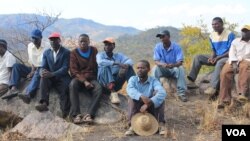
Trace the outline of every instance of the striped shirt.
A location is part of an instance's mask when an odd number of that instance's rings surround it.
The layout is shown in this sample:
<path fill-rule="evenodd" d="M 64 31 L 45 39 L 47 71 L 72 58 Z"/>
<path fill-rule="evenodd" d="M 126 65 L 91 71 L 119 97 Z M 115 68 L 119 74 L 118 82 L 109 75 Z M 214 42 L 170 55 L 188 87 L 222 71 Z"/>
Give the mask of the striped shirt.
<path fill-rule="evenodd" d="M 210 35 L 210 40 L 211 46 L 214 51 L 216 54 L 216 56 L 219 56 L 225 54 L 227 52 L 228 52 L 232 42 L 235 38 L 235 37 L 234 33 L 228 30 L 224 29 L 222 33 L 219 36 L 218 32 L 212 32 Z"/>

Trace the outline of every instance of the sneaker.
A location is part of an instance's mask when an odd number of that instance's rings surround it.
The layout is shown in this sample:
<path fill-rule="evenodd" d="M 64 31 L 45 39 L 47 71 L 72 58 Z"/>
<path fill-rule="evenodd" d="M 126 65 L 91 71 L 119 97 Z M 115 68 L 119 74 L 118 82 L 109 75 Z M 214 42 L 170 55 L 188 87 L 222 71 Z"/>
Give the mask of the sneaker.
<path fill-rule="evenodd" d="M 178 98 L 183 102 L 187 102 L 188 100 L 186 96 L 184 95 L 178 96 Z"/>
<path fill-rule="evenodd" d="M 125 132 L 125 136 L 130 136 L 135 135 L 135 133 L 132 128 L 133 127 L 129 127 L 129 129 Z"/>
<path fill-rule="evenodd" d="M 192 81 L 188 79 L 187 79 L 187 88 L 190 89 L 195 89 L 199 87 L 195 84 L 196 83 Z"/>
<path fill-rule="evenodd" d="M 244 94 L 240 94 L 237 98 L 238 101 L 244 103 L 247 101 L 248 101 L 248 99 Z"/>
<path fill-rule="evenodd" d="M 116 92 L 111 92 L 110 98 L 111 102 L 111 103 L 115 104 L 119 104 L 120 102 L 120 98 L 119 100 L 118 93 Z"/>
<path fill-rule="evenodd" d="M 208 95 L 212 95 L 216 93 L 216 89 L 212 88 L 214 87 L 210 87 L 208 88 L 203 92 Z"/>
<path fill-rule="evenodd" d="M 167 134 L 166 127 L 165 129 L 165 124 L 161 122 L 160 124 L 159 122 L 159 135 L 163 135 Z"/>
<path fill-rule="evenodd" d="M 23 94 L 19 94 L 18 96 L 24 103 L 29 104 L 31 100 L 30 96 Z"/>
<path fill-rule="evenodd" d="M 42 103 L 41 103 L 35 106 L 36 110 L 38 110 L 40 112 L 44 111 L 48 111 L 49 110 L 46 103 L 44 102 Z"/>

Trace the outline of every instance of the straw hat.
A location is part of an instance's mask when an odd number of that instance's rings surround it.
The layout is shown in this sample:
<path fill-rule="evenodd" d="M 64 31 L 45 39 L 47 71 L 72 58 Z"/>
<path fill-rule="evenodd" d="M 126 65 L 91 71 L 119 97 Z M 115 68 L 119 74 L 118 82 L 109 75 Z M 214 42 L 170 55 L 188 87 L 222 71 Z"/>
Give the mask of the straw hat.
<path fill-rule="evenodd" d="M 157 121 L 153 115 L 149 113 L 138 113 L 134 115 L 131 120 L 131 124 L 132 128 L 136 134 L 140 135 L 141 136 L 149 136 L 155 134 L 158 130 L 158 128 L 159 126 Z"/>

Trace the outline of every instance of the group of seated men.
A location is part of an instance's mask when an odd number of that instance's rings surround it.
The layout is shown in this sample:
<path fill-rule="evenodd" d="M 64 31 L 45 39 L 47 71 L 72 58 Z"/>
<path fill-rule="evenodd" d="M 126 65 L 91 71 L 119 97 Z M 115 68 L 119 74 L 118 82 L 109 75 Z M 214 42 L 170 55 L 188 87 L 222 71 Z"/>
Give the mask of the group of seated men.
<path fill-rule="evenodd" d="M 218 17 L 213 19 L 212 24 L 214 31 L 210 36 L 210 40 L 213 52 L 213 56 L 205 55 L 198 55 L 194 59 L 190 74 L 187 76 L 188 84 L 186 84 L 184 67 L 182 65 L 184 59 L 182 49 L 178 44 L 171 41 L 169 30 L 164 30 L 155 36 L 160 38 L 161 42 L 155 45 L 153 57 L 156 67 L 153 73 L 154 77 L 148 75 L 151 66 L 147 60 L 139 60 L 136 66 L 137 74 L 134 72 L 132 59 L 121 53 L 113 53 L 116 46 L 114 38 L 107 38 L 103 41 L 104 45 L 104 51 L 99 53 L 96 47 L 90 45 L 90 40 L 88 34 L 81 34 L 78 39 L 78 47 L 70 51 L 61 44 L 61 38 L 59 33 L 55 32 L 51 33 L 48 38 L 50 42 L 51 48 L 47 47 L 42 41 L 43 36 L 41 31 L 36 29 L 31 32 L 31 37 L 32 41 L 28 46 L 28 57 L 29 67 L 23 64 L 17 63 L 14 55 L 8 51 L 7 42 L 0 38 L 0 93 L 3 99 L 8 99 L 17 96 L 28 104 L 39 88 L 39 102 L 34 108 L 40 112 L 49 110 L 49 92 L 51 88 L 55 88 L 59 92 L 60 106 L 63 118 L 69 116 L 74 123 L 92 123 L 94 118 L 104 91 L 110 93 L 110 99 L 113 104 L 118 104 L 121 102 L 118 95 L 118 91 L 122 88 L 126 80 L 128 83 L 126 89 L 129 98 L 128 111 L 128 118 L 130 123 L 132 116 L 139 112 L 145 113 L 146 111 L 152 113 L 160 123 L 159 134 L 164 134 L 164 102 L 167 94 L 165 90 L 162 86 L 166 82 L 166 78 L 176 78 L 177 92 L 179 99 L 183 102 L 188 101 L 186 94 L 187 85 L 190 88 L 197 88 L 195 81 L 202 65 L 216 66 L 212 76 L 211 85 L 204 93 L 212 94 L 219 90 L 219 103 L 218 108 L 222 108 L 230 103 L 231 99 L 231 86 L 234 74 L 239 72 L 239 100 L 248 100 L 247 95 L 250 64 L 250 25 L 247 25 L 242 28 L 242 37 L 235 39 L 235 35 L 228 30 L 224 29 L 222 19 Z M 80 107 L 79 92 L 86 94 L 90 94 L 92 98 L 91 102 L 85 115 L 81 114 Z M 29 79 L 30 81 L 24 93 L 19 92 L 18 87 L 21 78 Z M 133 129 L 129 128 L 125 135 L 134 134 Z"/>

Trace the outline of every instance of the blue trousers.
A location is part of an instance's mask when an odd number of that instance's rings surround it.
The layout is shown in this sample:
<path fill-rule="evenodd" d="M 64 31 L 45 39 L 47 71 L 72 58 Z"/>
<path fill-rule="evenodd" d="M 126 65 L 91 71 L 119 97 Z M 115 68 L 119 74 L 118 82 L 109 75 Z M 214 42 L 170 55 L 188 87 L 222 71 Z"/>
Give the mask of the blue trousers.
<path fill-rule="evenodd" d="M 11 77 L 10 82 L 10 87 L 15 86 L 17 87 L 19 83 L 21 78 L 26 78 L 27 76 L 31 71 L 31 67 L 26 66 L 22 64 L 17 63 L 13 65 Z M 30 94 L 34 94 L 38 88 L 40 83 L 40 77 L 39 72 L 40 68 L 37 68 L 29 84 L 26 88 L 26 93 L 24 93 L 30 96 Z"/>
<path fill-rule="evenodd" d="M 115 84 L 115 86 L 114 90 L 116 91 L 120 90 L 125 82 L 126 81 L 128 81 L 130 77 L 135 75 L 135 73 L 132 67 L 130 65 L 126 73 L 125 77 L 122 78 L 118 77 L 119 68 L 115 68 L 115 72 L 114 69 L 110 66 L 106 67 L 99 67 L 98 70 L 98 78 L 97 76 L 98 81 L 101 85 L 105 87 L 108 84 L 112 82 L 116 83 Z"/>
<path fill-rule="evenodd" d="M 159 81 L 160 79 L 160 77 L 164 77 L 169 78 L 167 77 L 175 78 L 177 81 L 177 92 L 179 96 L 185 95 L 185 92 L 187 88 L 186 89 L 185 73 L 183 66 L 175 67 L 171 69 L 161 67 L 157 66 L 155 70 L 155 76 Z"/>

